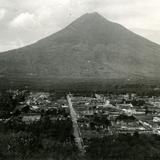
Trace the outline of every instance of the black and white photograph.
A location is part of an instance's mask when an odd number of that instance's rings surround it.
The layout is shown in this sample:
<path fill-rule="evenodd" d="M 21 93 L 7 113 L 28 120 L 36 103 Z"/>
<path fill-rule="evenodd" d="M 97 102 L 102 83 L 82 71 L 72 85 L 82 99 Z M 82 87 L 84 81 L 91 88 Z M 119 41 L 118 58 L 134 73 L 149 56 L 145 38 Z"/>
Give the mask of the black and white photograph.
<path fill-rule="evenodd" d="M 0 0 L 0 160 L 160 160 L 160 0 Z"/>

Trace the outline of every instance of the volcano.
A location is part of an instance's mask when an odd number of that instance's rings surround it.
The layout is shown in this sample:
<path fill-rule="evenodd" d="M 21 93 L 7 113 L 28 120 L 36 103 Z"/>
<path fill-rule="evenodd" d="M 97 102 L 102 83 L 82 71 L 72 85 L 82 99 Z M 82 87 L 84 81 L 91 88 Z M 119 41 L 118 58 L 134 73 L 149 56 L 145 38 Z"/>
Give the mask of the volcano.
<path fill-rule="evenodd" d="M 147 79 L 158 80 L 160 79 L 160 45 L 152 42 L 130 31 L 121 25 L 110 21 L 106 19 L 98 13 L 87 13 L 76 20 L 62 30 L 47 37 L 31 45 L 21 48 L 1 53 L 0 54 L 0 85 L 7 85 L 18 84 L 27 85 L 32 84 L 41 86 L 43 84 L 59 83 L 62 84 L 67 80 L 71 82 L 87 80 L 87 82 L 99 80 L 136 80 L 134 81 Z"/>

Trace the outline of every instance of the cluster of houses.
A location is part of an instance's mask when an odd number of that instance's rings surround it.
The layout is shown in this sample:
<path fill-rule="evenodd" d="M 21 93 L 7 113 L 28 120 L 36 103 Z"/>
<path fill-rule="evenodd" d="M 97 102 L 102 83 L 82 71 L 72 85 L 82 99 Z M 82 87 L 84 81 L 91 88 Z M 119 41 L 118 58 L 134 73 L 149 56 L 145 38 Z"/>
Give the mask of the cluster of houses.
<path fill-rule="evenodd" d="M 78 123 L 82 133 L 82 136 L 84 136 L 84 138 L 91 136 L 102 136 L 108 134 L 117 134 L 122 133 L 124 134 L 129 133 L 133 134 L 136 132 L 146 134 L 152 134 L 154 133 L 159 134 L 160 124 L 160 100 L 155 102 L 155 98 L 153 103 L 148 97 L 144 97 L 146 98 L 136 96 L 136 94 L 126 95 L 111 95 L 107 96 L 101 95 L 96 94 L 95 97 L 97 98 L 85 97 L 73 97 L 72 100 L 74 109 L 75 108 L 77 115 L 78 119 Z M 94 120 L 97 116 L 101 117 L 105 122 L 95 123 Z M 103 124 L 107 123 L 107 125 Z M 93 124 L 95 125 L 93 128 Z M 105 117 L 107 118 L 102 118 Z"/>
<path fill-rule="evenodd" d="M 21 118 L 22 122 L 26 123 L 27 124 L 39 121 L 42 117 L 43 116 L 47 116 L 49 117 L 51 121 L 67 119 L 65 118 L 69 117 L 69 108 L 68 108 L 66 99 L 63 98 L 56 101 L 52 101 L 50 98 L 50 97 L 49 93 L 43 92 L 37 92 L 35 93 L 30 93 L 30 94 L 23 103 L 20 103 L 14 110 L 12 114 L 14 118 L 15 117 L 17 116 L 17 117 Z"/>
<path fill-rule="evenodd" d="M 124 133 L 124 134 L 129 133 L 134 134 L 134 132 L 144 133 L 149 134 L 155 133 L 156 134 L 160 134 L 160 97 L 139 97 L 135 94 L 117 95 L 103 95 L 95 94 L 95 97 L 72 96 L 71 100 L 74 108 L 77 114 L 78 124 L 82 134 L 82 138 L 88 138 L 98 136 L 102 136 L 106 135 Z M 19 104 L 13 111 L 12 115 L 20 117 L 23 122 L 27 124 L 39 121 L 45 114 L 49 117 L 51 121 L 59 120 L 63 120 L 69 117 L 69 112 L 68 103 L 65 97 L 54 101 L 51 97 L 49 93 L 41 92 L 35 92 L 28 95 L 25 101 Z M 15 91 L 15 96 L 20 95 L 19 91 Z"/>

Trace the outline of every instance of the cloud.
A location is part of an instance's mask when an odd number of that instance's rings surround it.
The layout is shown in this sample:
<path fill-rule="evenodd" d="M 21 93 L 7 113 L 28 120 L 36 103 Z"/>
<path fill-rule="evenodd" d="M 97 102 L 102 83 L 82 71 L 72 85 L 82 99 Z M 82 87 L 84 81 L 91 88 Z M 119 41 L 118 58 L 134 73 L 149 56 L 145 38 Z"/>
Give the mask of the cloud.
<path fill-rule="evenodd" d="M 24 28 L 27 27 L 31 27 L 35 25 L 36 23 L 35 16 L 34 15 L 27 12 L 23 13 L 22 13 L 16 17 L 10 22 L 10 26 L 15 28 L 20 27 Z"/>
<path fill-rule="evenodd" d="M 6 11 L 5 9 L 0 9 L 0 20 L 1 20 L 5 17 Z"/>

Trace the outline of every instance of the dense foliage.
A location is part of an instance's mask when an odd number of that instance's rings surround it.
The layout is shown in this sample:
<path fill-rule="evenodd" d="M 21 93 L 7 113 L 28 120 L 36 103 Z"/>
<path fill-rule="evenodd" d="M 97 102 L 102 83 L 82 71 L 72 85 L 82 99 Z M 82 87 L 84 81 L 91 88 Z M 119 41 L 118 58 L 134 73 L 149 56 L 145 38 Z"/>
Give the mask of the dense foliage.
<path fill-rule="evenodd" d="M 160 145 L 160 137 L 156 135 L 140 135 L 137 133 L 136 132 L 133 136 L 129 134 L 125 135 L 114 136 L 110 136 L 102 138 L 97 138 L 91 139 L 89 145 L 88 144 L 86 155 L 87 153 L 87 159 L 92 160 L 159 160 L 160 158 L 160 149 L 159 151 Z"/>
<path fill-rule="evenodd" d="M 0 160 L 3 159 L 7 159 L 11 160 L 18 159 L 20 160 L 25 159 L 29 160 L 34 159 L 41 159 L 39 158 L 45 159 L 45 160 L 50 158 L 55 159 L 70 159 L 70 157 L 75 157 L 74 160 L 77 156 L 78 151 L 75 146 L 72 135 L 72 124 L 70 120 L 66 120 L 51 122 L 48 117 L 42 117 L 41 121 L 29 124 L 26 124 L 22 122 L 18 121 L 18 119 L 10 121 L 5 124 L 1 124 L 0 128 Z"/>
<path fill-rule="evenodd" d="M 0 118 L 6 118 L 10 117 L 11 112 L 12 112 L 19 103 L 24 101 L 26 97 L 29 93 L 27 90 L 22 91 L 18 91 L 18 89 L 15 94 L 13 91 L 5 91 L 1 92 L 0 99 Z"/>

